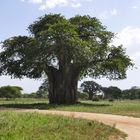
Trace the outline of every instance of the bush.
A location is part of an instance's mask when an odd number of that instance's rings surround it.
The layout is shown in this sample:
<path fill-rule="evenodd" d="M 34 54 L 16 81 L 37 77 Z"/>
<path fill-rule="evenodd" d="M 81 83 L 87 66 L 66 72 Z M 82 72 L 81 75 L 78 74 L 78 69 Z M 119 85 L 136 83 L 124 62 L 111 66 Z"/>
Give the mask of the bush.
<path fill-rule="evenodd" d="M 78 99 L 83 100 L 87 100 L 88 98 L 88 94 L 83 92 L 79 92 L 78 90 L 77 95 Z"/>
<path fill-rule="evenodd" d="M 107 101 L 111 102 L 114 102 L 114 99 L 110 99 Z"/>
<path fill-rule="evenodd" d="M 92 101 L 99 101 L 99 98 L 97 97 L 93 97 Z"/>
<path fill-rule="evenodd" d="M 48 95 L 49 95 L 47 91 L 42 91 L 40 90 L 36 92 L 36 98 L 39 98 L 48 99 Z"/>
<path fill-rule="evenodd" d="M 36 93 L 34 92 L 32 93 L 26 93 L 22 94 L 22 98 L 36 98 Z"/>
<path fill-rule="evenodd" d="M 44 99 L 48 99 L 48 92 L 42 92 L 44 91 L 40 92 L 42 91 L 38 91 L 36 92 L 23 94 L 22 97 L 25 98 L 37 98 Z"/>

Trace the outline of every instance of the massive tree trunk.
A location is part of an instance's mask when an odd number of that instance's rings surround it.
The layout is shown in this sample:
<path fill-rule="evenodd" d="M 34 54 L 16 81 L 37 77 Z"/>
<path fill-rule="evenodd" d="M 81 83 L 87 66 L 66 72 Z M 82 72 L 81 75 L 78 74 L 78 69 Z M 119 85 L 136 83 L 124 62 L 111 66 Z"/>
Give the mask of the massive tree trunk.
<path fill-rule="evenodd" d="M 77 95 L 76 97 L 77 91 L 78 75 L 79 74 L 77 74 L 71 69 L 67 67 L 67 69 L 63 70 L 63 71 L 55 69 L 56 68 L 51 68 L 48 76 L 49 84 L 49 103 L 52 104 L 75 104 L 77 100 Z"/>

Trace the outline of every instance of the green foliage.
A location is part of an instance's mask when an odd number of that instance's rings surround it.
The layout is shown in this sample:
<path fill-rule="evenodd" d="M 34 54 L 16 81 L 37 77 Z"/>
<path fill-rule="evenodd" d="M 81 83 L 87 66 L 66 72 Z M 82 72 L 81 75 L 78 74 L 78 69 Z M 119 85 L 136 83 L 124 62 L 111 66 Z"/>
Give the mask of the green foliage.
<path fill-rule="evenodd" d="M 25 94 L 22 95 L 23 98 L 39 98 L 42 99 L 40 98 L 44 99 L 42 98 L 47 99 L 48 99 L 48 91 L 49 87 L 48 80 L 46 79 L 39 88 L 37 92 L 36 92 Z"/>
<path fill-rule="evenodd" d="M 44 81 L 39 88 L 39 91 L 49 91 L 49 83 L 48 79 L 45 79 Z"/>
<path fill-rule="evenodd" d="M 48 79 L 45 79 L 43 83 L 41 85 L 36 93 L 36 98 L 48 98 L 49 86 L 49 84 Z"/>
<path fill-rule="evenodd" d="M 22 94 L 22 97 L 25 98 L 36 98 L 37 97 L 36 92 L 32 92 L 34 93 L 26 93 Z"/>
<path fill-rule="evenodd" d="M 81 92 L 77 92 L 77 96 L 79 100 L 87 100 L 88 98 L 88 97 L 87 93 Z"/>
<path fill-rule="evenodd" d="M 132 87 L 131 89 L 123 90 L 122 94 L 122 98 L 125 99 L 131 99 L 132 100 L 136 99 L 140 99 L 140 88 L 134 88 Z"/>
<path fill-rule="evenodd" d="M 36 98 L 43 98 L 47 99 L 48 97 L 48 91 L 37 91 L 36 94 Z"/>
<path fill-rule="evenodd" d="M 99 97 L 95 97 L 97 96 L 93 97 L 92 101 L 99 101 Z"/>
<path fill-rule="evenodd" d="M 119 87 L 109 86 L 111 87 L 102 87 L 103 92 L 104 92 L 106 100 L 107 99 L 113 99 L 111 100 L 116 99 L 121 99 L 122 97 L 122 93 L 121 89 L 117 88 Z"/>
<path fill-rule="evenodd" d="M 129 67 L 133 66 L 131 59 L 126 54 L 125 50 L 121 46 L 116 46 L 110 45 L 114 37 L 114 33 L 107 30 L 98 19 L 94 17 L 90 17 L 89 15 L 83 16 L 78 15 L 69 19 L 67 19 L 59 14 L 48 14 L 40 18 L 29 26 L 28 30 L 31 36 L 17 36 L 9 38 L 2 42 L 2 52 L 0 52 L 0 74 L 10 75 L 15 78 L 21 78 L 25 77 L 32 78 L 40 78 L 45 75 L 47 75 L 49 82 L 50 87 L 49 94 L 49 100 L 51 104 L 72 104 L 76 103 L 76 99 L 77 85 L 78 79 L 88 76 L 95 78 L 105 77 L 109 79 L 117 79 L 117 80 L 126 78 L 126 72 Z M 38 95 L 41 96 L 40 92 Z"/>
<path fill-rule="evenodd" d="M 109 102 L 114 102 L 114 99 L 109 99 Z"/>
<path fill-rule="evenodd" d="M 2 43 L 2 48 L 3 50 L 0 54 L 0 74 L 10 75 L 13 77 L 21 78 L 25 76 L 32 78 L 40 78 L 44 72 L 49 75 L 48 71 L 49 71 L 51 66 L 56 69 L 63 70 L 70 67 L 76 73 L 81 77 L 88 75 L 95 78 L 102 76 L 104 76 L 110 79 L 122 79 L 126 77 L 126 71 L 129 67 L 133 65 L 129 57 L 125 54 L 125 50 L 120 46 L 117 47 L 109 45 L 114 37 L 114 33 L 107 31 L 106 27 L 102 25 L 102 24 L 97 18 L 88 16 L 82 16 L 78 15 L 69 19 L 66 18 L 58 14 L 48 14 L 40 18 L 32 24 L 30 25 L 28 29 L 31 35 L 29 36 L 18 36 L 10 38 L 6 40 Z"/>
<path fill-rule="evenodd" d="M 22 97 L 25 98 L 37 98 L 44 99 L 48 99 L 48 92 L 37 91 L 37 92 L 30 93 L 24 94 L 22 94 Z"/>
<path fill-rule="evenodd" d="M 21 97 L 21 92 L 22 88 L 17 86 L 2 86 L 4 87 L 0 87 L 0 98 L 17 98 Z"/>
<path fill-rule="evenodd" d="M 89 94 L 89 98 L 87 99 L 92 100 L 93 99 L 93 95 L 94 95 L 99 91 L 101 91 L 101 86 L 97 83 L 93 81 L 84 81 L 81 85 L 81 87 L 83 91 L 84 92 Z"/>
<path fill-rule="evenodd" d="M 101 86 L 97 83 L 93 81 L 84 81 L 81 85 L 81 87 L 83 91 L 83 92 L 92 93 L 90 94 L 95 94 L 96 92 L 101 90 Z"/>

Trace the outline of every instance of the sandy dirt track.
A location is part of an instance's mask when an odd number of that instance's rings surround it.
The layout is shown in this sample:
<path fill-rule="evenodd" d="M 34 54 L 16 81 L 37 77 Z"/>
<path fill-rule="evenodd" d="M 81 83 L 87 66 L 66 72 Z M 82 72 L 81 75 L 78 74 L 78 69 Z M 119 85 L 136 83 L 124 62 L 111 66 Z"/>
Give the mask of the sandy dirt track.
<path fill-rule="evenodd" d="M 91 120 L 97 120 L 95 121 L 101 122 L 108 125 L 114 126 L 118 129 L 126 133 L 127 134 L 128 134 L 127 140 L 140 140 L 140 118 L 129 117 L 125 116 L 116 115 L 104 114 L 90 113 L 78 112 L 64 111 L 48 110 L 41 110 L 35 109 L 32 109 L 28 110 L 15 110 L 18 112 L 36 112 L 46 114 L 51 114 L 67 116 L 75 118 L 79 118 Z"/>

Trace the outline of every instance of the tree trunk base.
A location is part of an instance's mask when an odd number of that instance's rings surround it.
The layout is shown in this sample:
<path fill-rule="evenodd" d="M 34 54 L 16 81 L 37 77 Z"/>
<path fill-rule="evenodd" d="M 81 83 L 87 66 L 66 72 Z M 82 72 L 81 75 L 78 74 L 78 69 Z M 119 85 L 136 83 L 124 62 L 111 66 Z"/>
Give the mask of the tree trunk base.
<path fill-rule="evenodd" d="M 52 73 L 50 77 L 48 77 L 49 81 L 49 103 L 52 104 L 56 104 L 58 105 L 65 104 L 69 105 L 78 103 L 77 102 L 77 87 L 78 79 L 74 74 L 69 72 L 70 73 L 65 74 L 59 71 L 54 70 L 53 72 L 53 70 L 51 71 Z"/>

